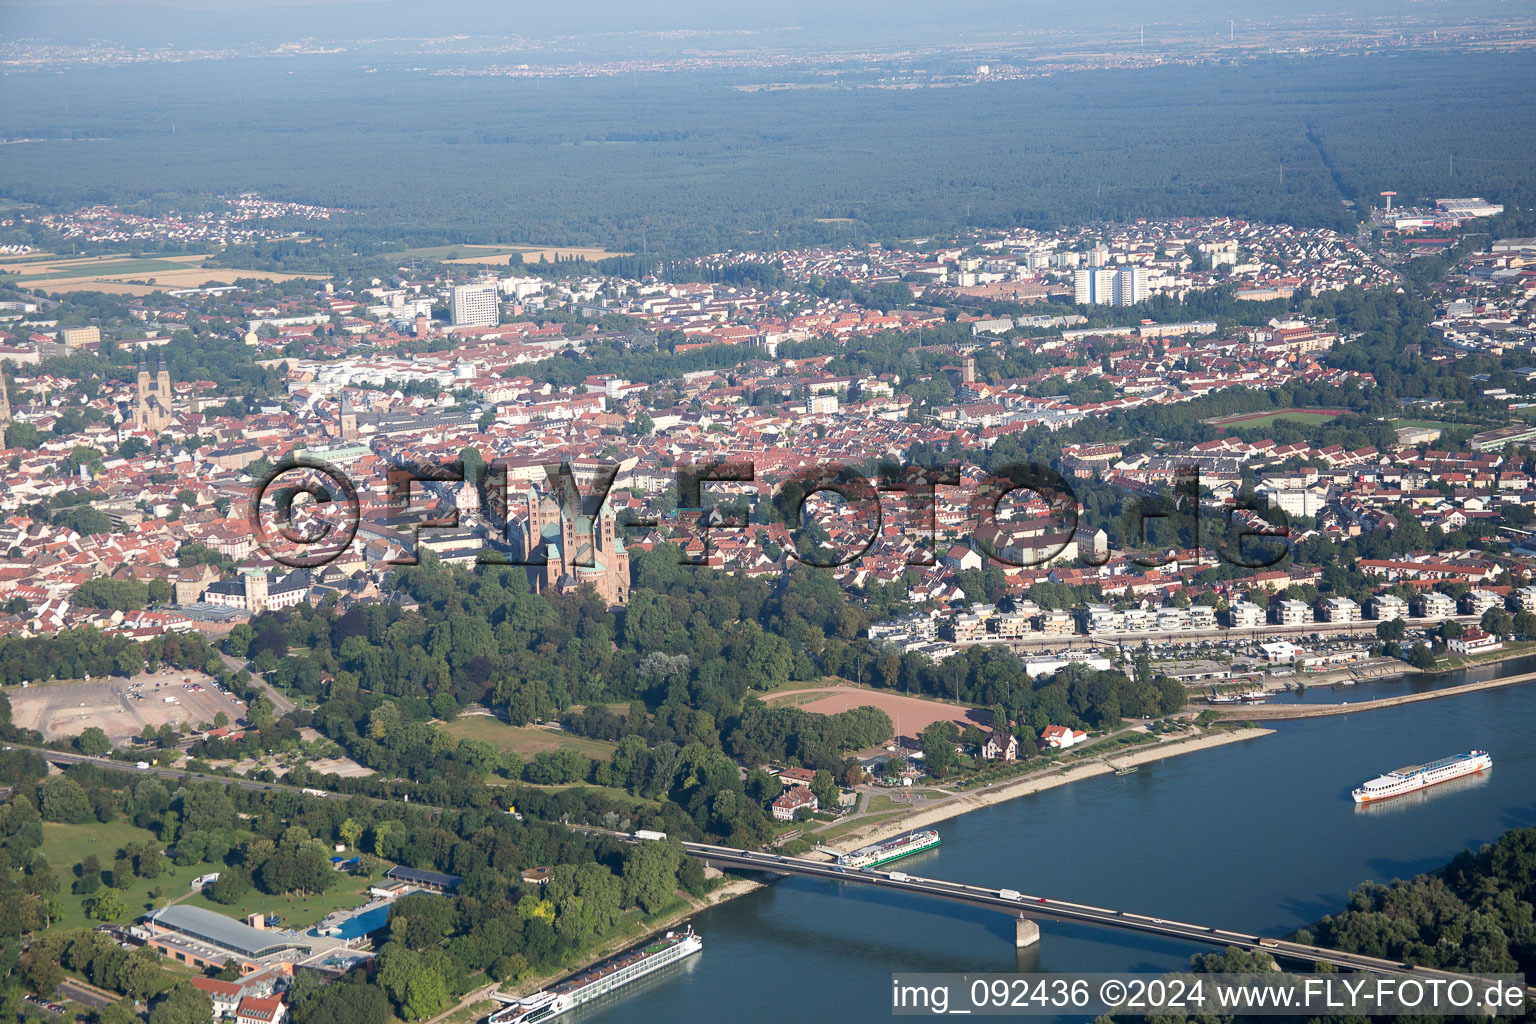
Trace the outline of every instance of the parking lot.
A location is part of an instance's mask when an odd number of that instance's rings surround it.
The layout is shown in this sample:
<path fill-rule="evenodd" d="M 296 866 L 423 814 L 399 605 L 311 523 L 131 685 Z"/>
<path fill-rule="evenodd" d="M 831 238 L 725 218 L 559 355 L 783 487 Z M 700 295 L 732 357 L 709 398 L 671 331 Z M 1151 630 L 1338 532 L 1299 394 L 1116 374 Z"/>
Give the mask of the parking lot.
<path fill-rule="evenodd" d="M 211 726 L 220 710 L 225 713 L 231 726 L 245 721 L 246 709 L 236 698 L 219 690 L 214 679 L 199 672 L 167 669 L 156 673 L 144 673 L 129 679 L 115 678 L 6 688 L 15 726 L 36 730 L 47 739 L 74 737 L 90 726 L 99 727 L 115 745 L 142 733 L 146 725 L 156 729 L 165 724 L 184 727 Z"/>

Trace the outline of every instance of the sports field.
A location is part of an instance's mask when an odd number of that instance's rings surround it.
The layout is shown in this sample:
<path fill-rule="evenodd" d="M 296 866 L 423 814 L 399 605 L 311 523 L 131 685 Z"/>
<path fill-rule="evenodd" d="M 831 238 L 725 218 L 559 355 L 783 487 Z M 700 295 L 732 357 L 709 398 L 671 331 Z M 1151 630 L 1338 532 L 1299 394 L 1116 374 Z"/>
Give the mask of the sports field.
<path fill-rule="evenodd" d="M 1267 427 L 1280 419 L 1308 425 L 1328 422 L 1347 411 L 1339 409 L 1289 409 L 1268 413 L 1243 414 L 1207 419 L 1202 423 L 1220 428 L 1239 427 L 1246 429 Z"/>
<path fill-rule="evenodd" d="M 779 692 L 766 698 L 766 702 L 776 704 L 792 704 L 805 711 L 823 714 L 833 714 L 862 706 L 873 706 L 885 712 L 896 727 L 897 735 L 913 742 L 930 723 L 945 720 L 953 721 L 962 728 L 970 723 L 987 728 L 991 717 L 989 712 L 951 703 L 887 692 L 846 686 L 831 686 Z"/>

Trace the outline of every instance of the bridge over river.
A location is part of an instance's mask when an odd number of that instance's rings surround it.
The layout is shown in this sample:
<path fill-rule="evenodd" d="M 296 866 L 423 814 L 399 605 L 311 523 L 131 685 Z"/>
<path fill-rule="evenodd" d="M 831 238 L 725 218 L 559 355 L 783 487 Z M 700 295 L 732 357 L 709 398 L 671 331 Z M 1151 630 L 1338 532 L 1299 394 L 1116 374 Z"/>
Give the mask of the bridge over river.
<path fill-rule="evenodd" d="M 685 853 L 718 868 L 804 876 L 936 898 L 1002 912 L 1016 920 L 1016 946 L 1023 947 L 1039 942 L 1041 920 L 1072 922 L 1191 941 L 1225 948 L 1231 946 L 1293 959 L 1382 974 L 1460 976 L 1395 961 L 1242 932 L 1021 893 L 1010 889 L 995 889 L 908 874 L 899 870 L 875 870 L 844 868 L 833 863 L 695 842 L 682 842 Z M 631 843 L 647 840 L 630 838 Z"/>

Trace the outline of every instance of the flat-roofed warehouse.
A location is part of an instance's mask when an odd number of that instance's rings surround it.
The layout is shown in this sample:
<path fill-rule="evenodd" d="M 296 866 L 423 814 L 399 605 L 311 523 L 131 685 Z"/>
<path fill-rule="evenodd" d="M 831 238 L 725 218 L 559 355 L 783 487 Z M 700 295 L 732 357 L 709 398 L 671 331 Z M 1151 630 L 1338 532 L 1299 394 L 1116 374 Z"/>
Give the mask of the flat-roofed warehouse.
<path fill-rule="evenodd" d="M 226 951 L 251 962 L 287 949 L 302 948 L 303 944 L 282 933 L 262 930 L 200 907 L 184 905 L 176 905 L 154 910 L 142 919 L 153 933 L 172 933 L 165 938 L 181 937 L 211 948 L 207 951 L 210 956 Z M 182 948 L 181 944 L 173 943 L 161 950 L 165 955 L 188 962 L 203 950 Z M 206 960 L 218 966 L 223 960 Z"/>

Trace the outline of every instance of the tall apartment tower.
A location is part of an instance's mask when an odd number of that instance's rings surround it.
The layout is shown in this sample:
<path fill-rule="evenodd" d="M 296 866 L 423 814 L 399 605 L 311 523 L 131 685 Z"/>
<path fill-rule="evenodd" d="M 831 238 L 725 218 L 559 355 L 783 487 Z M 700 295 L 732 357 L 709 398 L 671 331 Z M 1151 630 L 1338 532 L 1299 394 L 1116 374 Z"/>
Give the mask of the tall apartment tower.
<path fill-rule="evenodd" d="M 1113 304 L 1117 306 L 1131 306 L 1146 299 L 1146 285 L 1145 270 L 1140 267 L 1126 267 L 1117 271 L 1113 286 Z"/>
<path fill-rule="evenodd" d="M 1079 305 L 1091 304 L 1093 300 L 1092 292 L 1093 272 L 1087 269 L 1077 269 L 1074 273 L 1074 302 Z"/>
<path fill-rule="evenodd" d="M 493 284 L 455 286 L 452 292 L 451 305 L 452 322 L 454 326 L 495 326 L 499 321 L 499 299 L 497 286 Z"/>
<path fill-rule="evenodd" d="M 1092 270 L 1093 279 L 1092 298 L 1093 304 L 1108 305 L 1113 303 L 1115 277 L 1117 272 L 1110 267 Z"/>

